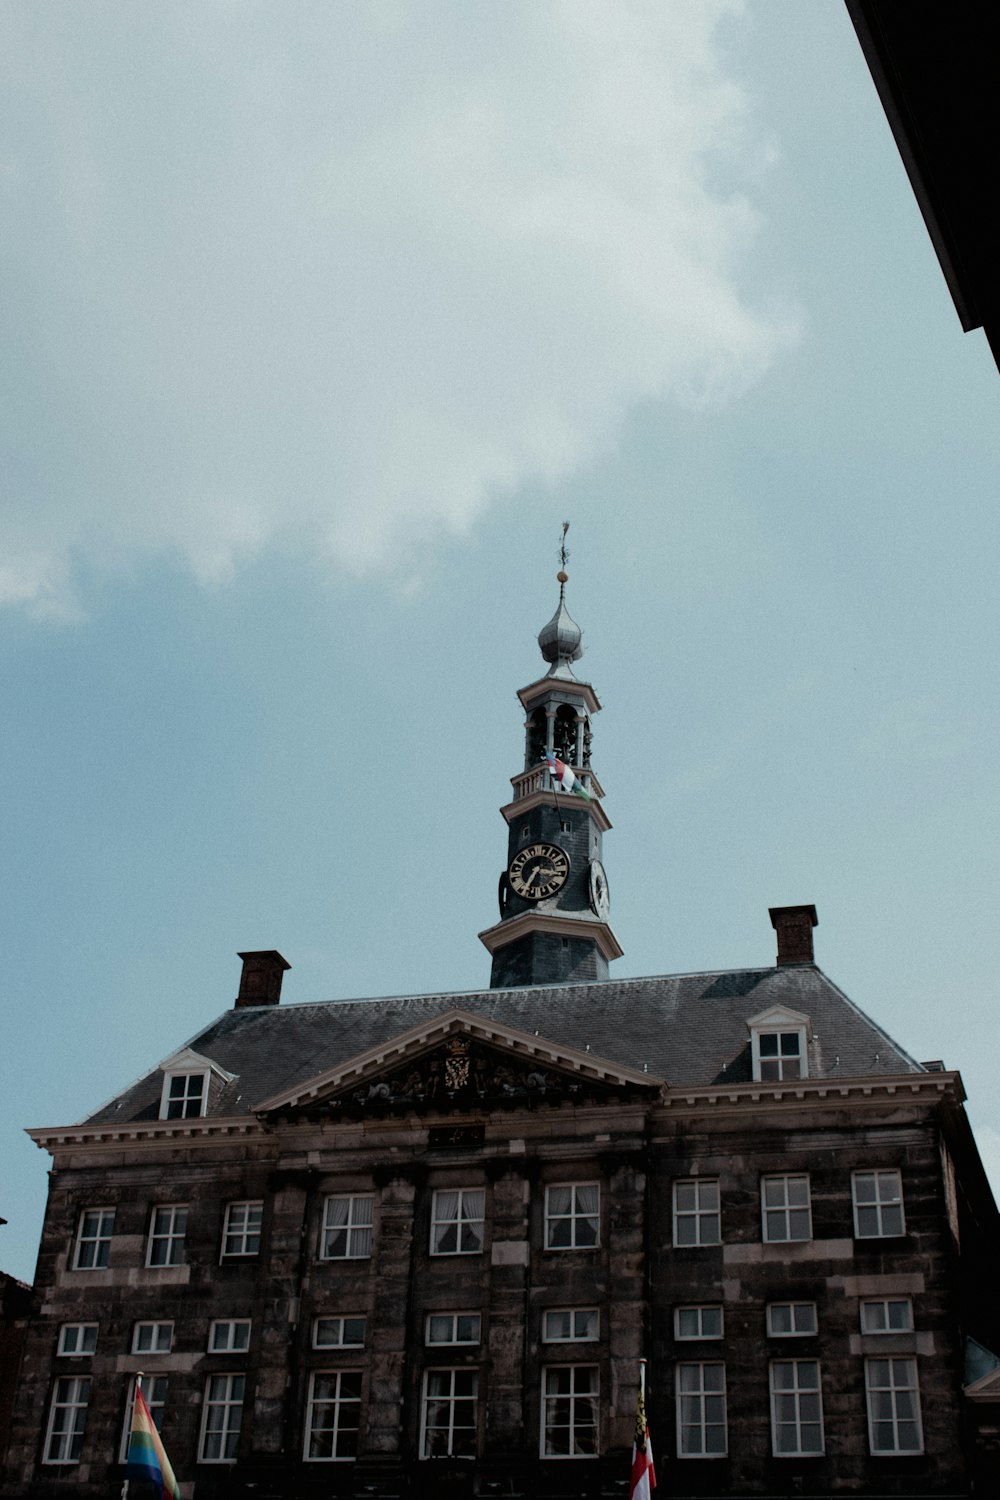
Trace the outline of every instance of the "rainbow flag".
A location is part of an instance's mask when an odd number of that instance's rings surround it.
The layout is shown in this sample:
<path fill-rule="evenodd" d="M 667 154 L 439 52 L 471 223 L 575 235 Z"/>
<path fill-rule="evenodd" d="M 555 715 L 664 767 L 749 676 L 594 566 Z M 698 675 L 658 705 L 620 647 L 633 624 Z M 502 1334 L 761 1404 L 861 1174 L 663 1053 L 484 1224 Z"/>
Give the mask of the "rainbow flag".
<path fill-rule="evenodd" d="M 590 793 L 583 783 L 577 778 L 573 770 L 551 752 L 546 752 L 544 757 L 551 775 L 558 785 L 559 790 L 566 792 L 572 792 L 588 801 L 592 800 Z"/>
<path fill-rule="evenodd" d="M 148 1480 L 159 1486 L 163 1500 L 180 1500 L 180 1489 L 140 1387 L 136 1385 L 133 1413 L 126 1463 L 126 1478 Z"/>

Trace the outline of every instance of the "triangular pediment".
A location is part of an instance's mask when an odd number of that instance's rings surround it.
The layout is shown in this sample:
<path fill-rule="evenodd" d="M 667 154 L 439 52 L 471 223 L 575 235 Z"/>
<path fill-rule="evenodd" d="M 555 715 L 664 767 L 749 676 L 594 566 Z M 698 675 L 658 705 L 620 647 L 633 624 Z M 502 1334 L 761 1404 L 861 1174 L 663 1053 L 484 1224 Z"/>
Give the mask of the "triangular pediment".
<path fill-rule="evenodd" d="M 259 1114 L 316 1113 L 358 1114 L 504 1107 L 602 1100 L 618 1097 L 656 1094 L 664 1081 L 530 1033 L 499 1025 L 461 1010 L 451 1010 L 263 1102 L 256 1107 Z"/>
<path fill-rule="evenodd" d="M 800 1028 L 810 1031 L 810 1017 L 783 1005 L 775 1005 L 747 1020 L 747 1025 L 750 1030 L 763 1029 L 772 1030 L 784 1028 L 791 1031 Z"/>
<path fill-rule="evenodd" d="M 209 1072 L 227 1082 L 232 1080 L 236 1075 L 228 1072 L 217 1063 L 189 1047 L 185 1047 L 161 1061 L 158 1066 L 162 1072 L 172 1074 L 188 1072 L 192 1073 Z"/>

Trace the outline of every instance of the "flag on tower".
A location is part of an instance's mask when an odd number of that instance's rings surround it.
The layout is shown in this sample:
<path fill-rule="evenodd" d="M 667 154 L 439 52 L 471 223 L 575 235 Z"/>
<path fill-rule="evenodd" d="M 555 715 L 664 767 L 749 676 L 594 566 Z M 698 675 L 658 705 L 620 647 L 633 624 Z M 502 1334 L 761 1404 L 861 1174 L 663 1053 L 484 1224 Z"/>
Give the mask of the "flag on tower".
<path fill-rule="evenodd" d="M 651 1492 L 656 1486 L 654 1466 L 645 1408 L 645 1363 L 640 1364 L 640 1384 L 637 1405 L 635 1430 L 632 1454 L 631 1479 L 629 1500 L 651 1500 Z"/>
<path fill-rule="evenodd" d="M 591 794 L 579 778 L 575 774 L 573 770 L 551 752 L 546 752 L 544 757 L 551 775 L 558 785 L 558 789 L 568 793 L 572 792 L 587 801 L 592 800 Z"/>
<path fill-rule="evenodd" d="M 140 1479 L 149 1481 L 158 1486 L 163 1500 L 180 1500 L 180 1489 L 144 1397 L 137 1380 L 135 1391 L 132 1420 L 126 1460 L 126 1479 Z"/>

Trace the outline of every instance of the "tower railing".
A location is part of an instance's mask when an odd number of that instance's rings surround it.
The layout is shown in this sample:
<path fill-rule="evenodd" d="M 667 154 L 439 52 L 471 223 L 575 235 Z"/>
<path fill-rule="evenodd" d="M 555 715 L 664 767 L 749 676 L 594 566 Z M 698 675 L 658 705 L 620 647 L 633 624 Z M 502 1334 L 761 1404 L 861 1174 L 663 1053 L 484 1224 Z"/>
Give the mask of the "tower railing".
<path fill-rule="evenodd" d="M 539 765 L 511 778 L 513 790 L 513 800 L 518 800 L 537 792 L 550 792 L 555 791 L 547 767 Z M 591 771 L 573 766 L 574 774 L 593 795 L 600 796 L 602 792 Z"/>

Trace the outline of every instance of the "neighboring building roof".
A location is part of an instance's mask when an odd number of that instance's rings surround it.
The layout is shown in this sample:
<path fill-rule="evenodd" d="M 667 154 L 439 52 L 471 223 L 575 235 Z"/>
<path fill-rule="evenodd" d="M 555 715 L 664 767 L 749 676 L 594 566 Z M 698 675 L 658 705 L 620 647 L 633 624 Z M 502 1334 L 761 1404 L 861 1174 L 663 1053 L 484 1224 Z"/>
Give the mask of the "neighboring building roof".
<path fill-rule="evenodd" d="M 1000 95 L 997 84 L 997 60 L 1000 55 L 1000 9 L 994 0 L 948 0 L 948 4 L 893 0 L 845 0 L 964 330 L 982 327 L 1000 365 L 1000 282 L 997 275 L 1000 241 L 996 164 L 1000 141 Z"/>
<path fill-rule="evenodd" d="M 812 964 L 656 977 L 571 985 L 231 1009 L 188 1042 L 189 1047 L 235 1077 L 213 1099 L 209 1114 L 218 1116 L 252 1115 L 264 1101 L 335 1068 L 440 1015 L 459 1010 L 529 1034 L 541 1034 L 548 1042 L 636 1070 L 643 1070 L 675 1087 L 748 1082 L 752 1075 L 749 1020 L 778 1005 L 803 1013 L 810 1021 L 809 1077 L 835 1079 L 925 1071 Z M 159 1110 L 163 1073 L 158 1067 L 81 1123 L 96 1124 L 156 1119 Z"/>

